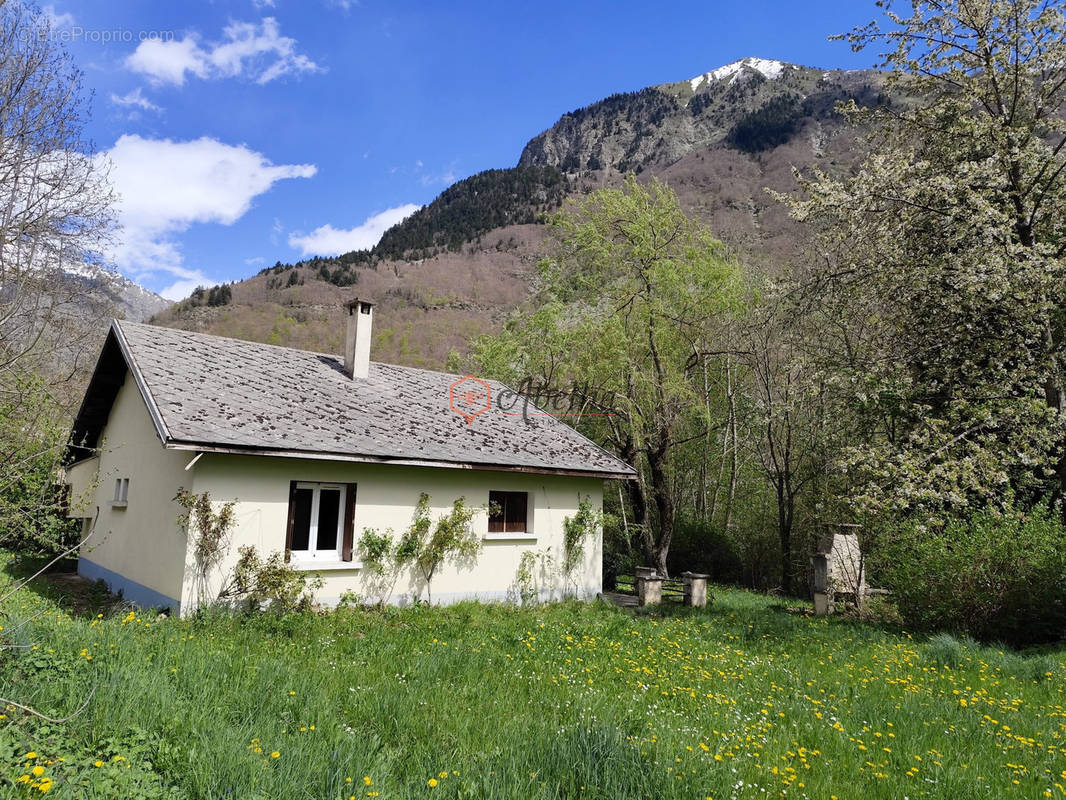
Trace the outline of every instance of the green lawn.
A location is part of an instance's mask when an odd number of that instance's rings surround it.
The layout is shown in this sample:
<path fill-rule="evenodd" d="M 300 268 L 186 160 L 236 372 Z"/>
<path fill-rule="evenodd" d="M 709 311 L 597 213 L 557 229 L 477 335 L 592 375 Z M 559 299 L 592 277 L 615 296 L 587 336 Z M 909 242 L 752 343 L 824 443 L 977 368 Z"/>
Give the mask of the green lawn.
<path fill-rule="evenodd" d="M 806 618 L 756 594 L 716 588 L 713 609 L 640 615 L 603 605 L 566 604 L 525 610 L 472 604 L 377 613 L 348 611 L 319 616 L 161 620 L 147 614 L 64 613 L 47 590 L 23 591 L 7 602 L 2 623 L 9 642 L 30 647 L 3 650 L 0 695 L 60 716 L 76 708 L 92 687 L 96 692 L 84 712 L 66 725 L 41 723 L 9 707 L 0 723 L 0 797 L 119 798 L 161 797 L 248 800 L 306 798 L 707 798 L 936 798 L 1066 797 L 1066 653 L 1027 656 L 902 636 L 854 622 Z"/>

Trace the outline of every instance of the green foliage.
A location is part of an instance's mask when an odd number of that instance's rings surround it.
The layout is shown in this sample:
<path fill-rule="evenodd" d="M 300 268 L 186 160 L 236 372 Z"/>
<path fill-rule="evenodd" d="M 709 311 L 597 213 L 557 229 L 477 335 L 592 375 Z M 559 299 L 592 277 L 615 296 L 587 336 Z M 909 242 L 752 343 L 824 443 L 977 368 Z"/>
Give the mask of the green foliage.
<path fill-rule="evenodd" d="M 240 601 L 247 611 L 258 612 L 265 608 L 275 613 L 284 614 L 310 610 L 313 606 L 314 591 L 322 586 L 321 578 L 309 579 L 307 573 L 296 569 L 286 561 L 281 553 L 274 552 L 265 558 L 260 557 L 254 546 L 243 546 L 238 549 L 239 556 L 231 578 L 219 593 L 219 599 Z"/>
<path fill-rule="evenodd" d="M 452 559 L 463 564 L 470 564 L 481 550 L 481 542 L 472 529 L 471 523 L 478 510 L 467 505 L 463 497 L 457 498 L 448 513 L 433 523 L 429 505 L 430 496 L 422 492 L 414 510 L 411 524 L 400 537 L 392 556 L 395 567 L 412 566 L 417 569 L 424 582 L 431 601 L 432 578 L 438 567 L 447 560 Z"/>
<path fill-rule="evenodd" d="M 232 301 L 232 288 L 227 284 L 213 287 L 208 294 L 207 301 L 207 305 L 212 307 L 226 305 Z"/>
<path fill-rule="evenodd" d="M 989 508 L 943 521 L 908 521 L 880 532 L 869 560 L 869 573 L 881 584 L 892 591 L 892 599 L 907 626 L 922 630 L 944 630 L 966 633 L 980 639 L 1022 644 L 1060 640 L 1066 627 L 1066 528 L 1058 513 L 1041 504 L 1030 512 Z"/>
<path fill-rule="evenodd" d="M 514 594 L 519 602 L 524 606 L 534 605 L 539 602 L 543 594 L 550 593 L 553 587 L 554 572 L 554 560 L 550 551 L 546 549 L 541 551 L 527 550 L 522 552 L 516 571 L 514 585 Z"/>
<path fill-rule="evenodd" d="M 480 172 L 449 187 L 432 202 L 386 232 L 373 251 L 375 257 L 397 259 L 412 254 L 428 255 L 438 250 L 458 250 L 463 243 L 475 240 L 479 235 L 503 226 L 538 222 L 541 214 L 558 206 L 571 187 L 562 173 L 554 167 L 523 167 L 496 169 Z"/>
<path fill-rule="evenodd" d="M 676 471 L 681 463 L 682 442 L 696 440 L 710 422 L 704 351 L 711 349 L 716 324 L 741 308 L 741 270 L 702 226 L 685 216 L 675 194 L 657 180 L 644 187 L 631 176 L 621 188 L 602 189 L 577 199 L 551 221 L 556 239 L 551 256 L 539 264 L 540 295 L 534 307 L 516 315 L 499 335 L 483 337 L 474 343 L 474 357 L 483 372 L 516 387 L 533 382 L 572 400 L 588 416 L 568 419 L 589 436 L 643 473 L 643 480 L 630 485 L 630 522 L 649 561 L 665 569 L 676 509 Z"/>
<path fill-rule="evenodd" d="M 931 637 L 925 649 L 926 654 L 937 668 L 958 669 L 964 662 L 967 645 L 948 633 L 940 633 Z"/>
<path fill-rule="evenodd" d="M 229 284 L 215 285 L 209 289 L 199 286 L 194 289 L 189 297 L 177 304 L 176 309 L 178 310 L 195 308 L 203 306 L 216 307 L 230 304 L 232 300 L 232 289 Z"/>
<path fill-rule="evenodd" d="M 429 537 L 423 540 L 414 561 L 424 577 L 431 598 L 431 584 L 434 573 L 445 560 L 452 558 L 460 562 L 471 563 L 481 550 L 481 542 L 472 529 L 471 523 L 478 510 L 468 506 L 462 496 L 454 501 L 450 512 L 437 520 Z"/>
<path fill-rule="evenodd" d="M 399 575 L 400 568 L 411 559 L 407 551 L 401 556 L 399 542 L 395 542 L 392 530 L 379 532 L 375 529 L 365 528 L 357 544 L 358 553 L 362 566 L 362 584 L 376 600 L 378 606 L 382 607 L 388 601 Z"/>
<path fill-rule="evenodd" d="M 815 171 L 803 185 L 805 200 L 792 202 L 794 215 L 820 232 L 819 259 L 805 296 L 819 308 L 833 334 L 816 340 L 827 389 L 837 397 L 841 414 L 859 422 L 852 444 L 837 461 L 855 504 L 868 513 L 954 515 L 990 505 L 1003 507 L 1011 495 L 1033 497 L 1066 491 L 1066 331 L 1060 309 L 1066 307 L 1066 263 L 1061 242 L 1066 219 L 1066 38 L 1063 5 L 1032 0 L 992 0 L 986 3 L 914 3 L 846 36 L 854 49 L 876 48 L 890 72 L 886 88 L 910 95 L 899 108 L 861 109 L 856 102 L 842 108 L 849 120 L 870 128 L 867 159 L 848 178 Z"/>
<path fill-rule="evenodd" d="M 192 551 L 196 562 L 206 570 L 216 567 L 225 555 L 230 536 L 235 519 L 234 515 L 235 501 L 226 502 L 215 512 L 209 491 L 194 495 L 182 486 L 174 499 L 186 510 L 177 519 L 179 527 L 187 529 L 189 534 L 194 539 Z"/>
<path fill-rule="evenodd" d="M 5 464 L 0 479 L 0 546 L 29 553 L 60 552 L 78 542 L 79 522 L 65 519 L 66 495 L 60 484 L 59 472 L 69 431 L 67 417 L 42 380 L 36 376 L 8 373 L 9 382 L 0 393 L 0 460 Z"/>
<path fill-rule="evenodd" d="M 76 723 L 58 724 L 28 719 L 22 728 L 11 725 L 0 727 L 0 787 L 7 787 L 4 797 L 133 798 L 140 800 L 182 800 L 190 796 L 159 774 L 155 766 L 168 747 L 162 737 L 148 733 L 136 725 L 119 734 L 110 733 L 89 745 L 77 732 Z"/>
<path fill-rule="evenodd" d="M 421 552 L 432 525 L 432 521 L 429 506 L 430 495 L 422 491 L 412 515 L 412 522 L 404 532 L 396 546 L 395 553 L 396 561 L 401 565 L 410 565 L 416 562 Z"/>
<path fill-rule="evenodd" d="M 594 538 L 600 530 L 602 523 L 602 512 L 593 509 L 589 496 L 580 497 L 578 512 L 572 517 L 565 517 L 563 521 L 564 537 L 564 551 L 562 563 L 563 576 L 565 581 L 569 581 L 575 569 L 581 565 L 585 556 L 585 543 L 586 539 Z"/>
<path fill-rule="evenodd" d="M 758 153 L 772 149 L 788 142 L 797 131 L 804 116 L 804 110 L 797 98 L 792 95 L 781 95 L 771 99 L 760 108 L 743 116 L 732 128 L 727 137 L 729 144 L 739 150 L 749 153 Z"/>

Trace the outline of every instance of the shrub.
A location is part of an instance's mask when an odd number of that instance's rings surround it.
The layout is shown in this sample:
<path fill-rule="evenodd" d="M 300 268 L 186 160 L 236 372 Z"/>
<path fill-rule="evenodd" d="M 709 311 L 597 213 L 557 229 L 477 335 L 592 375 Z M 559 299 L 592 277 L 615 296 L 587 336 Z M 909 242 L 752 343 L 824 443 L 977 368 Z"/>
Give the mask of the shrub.
<path fill-rule="evenodd" d="M 57 553 L 73 546 L 79 539 L 80 521 L 65 519 L 66 494 L 59 480 L 59 470 L 69 432 L 69 421 L 42 378 L 31 375 L 9 375 L 0 395 L 0 460 L 5 465 L 0 478 L 0 543 L 4 548 L 26 553 Z"/>
<path fill-rule="evenodd" d="M 391 596 L 402 564 L 397 558 L 398 547 L 394 542 L 392 531 L 380 532 L 375 529 L 365 528 L 357 544 L 362 566 L 363 585 L 379 607 L 383 607 Z"/>
<path fill-rule="evenodd" d="M 910 520 L 883 531 L 870 558 L 870 574 L 890 590 L 904 622 L 912 628 L 967 633 L 983 641 L 996 640 L 1018 645 L 1059 640 L 1066 629 L 1066 528 L 1056 512 L 1041 504 L 1029 512 L 988 509 L 933 525 Z"/>
<path fill-rule="evenodd" d="M 230 581 L 219 593 L 219 599 L 239 599 L 248 611 L 255 612 L 266 608 L 279 614 L 310 610 L 313 605 L 313 591 L 321 586 L 321 579 L 316 579 L 309 583 L 306 574 L 295 569 L 285 561 L 282 553 L 274 552 L 262 559 L 252 545 L 238 548 L 239 556 Z"/>
<path fill-rule="evenodd" d="M 432 602 L 432 579 L 440 565 L 448 559 L 463 564 L 471 563 L 481 548 L 480 540 L 473 531 L 471 523 L 478 510 L 467 505 L 463 497 L 456 498 L 449 513 L 432 523 L 429 508 L 429 495 L 422 492 L 414 512 L 412 522 L 397 544 L 393 556 L 395 563 L 400 567 L 411 565 L 417 568 L 426 587 L 428 599 Z"/>

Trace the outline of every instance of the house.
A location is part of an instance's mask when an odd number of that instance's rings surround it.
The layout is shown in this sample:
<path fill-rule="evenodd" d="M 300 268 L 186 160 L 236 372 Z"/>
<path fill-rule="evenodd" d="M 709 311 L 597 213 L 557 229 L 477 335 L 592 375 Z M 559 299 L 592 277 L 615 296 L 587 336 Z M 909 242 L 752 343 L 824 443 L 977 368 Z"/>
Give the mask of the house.
<path fill-rule="evenodd" d="M 473 524 L 484 545 L 474 565 L 444 564 L 432 579 L 434 603 L 470 598 L 497 600 L 514 596 L 516 570 L 524 550 L 562 554 L 565 519 L 575 514 L 583 497 L 600 509 L 604 479 L 632 479 L 634 471 L 562 422 L 533 408 L 522 414 L 508 389 L 496 382 L 369 361 L 374 305 L 358 300 L 348 304 L 345 358 L 124 321 L 113 321 L 73 428 L 69 454 L 70 516 L 83 519 L 88 539 L 79 552 L 79 573 L 100 580 L 138 604 L 187 613 L 195 607 L 194 568 L 188 533 L 176 522 L 182 510 L 174 499 L 180 488 L 209 495 L 214 503 L 235 502 L 235 527 L 224 560 L 211 578 L 216 588 L 233 569 L 239 547 L 252 544 L 262 556 L 283 551 L 292 566 L 322 577 L 316 600 L 329 606 L 350 591 L 360 595 L 361 571 L 357 543 L 364 528 L 398 535 L 409 526 L 421 493 L 428 493 L 434 518 L 444 514 L 458 497 L 481 509 Z M 601 548 L 598 535 L 570 580 L 578 595 L 593 596 L 601 586 Z M 403 575 L 391 600 L 396 603 L 421 593 L 417 575 Z"/>

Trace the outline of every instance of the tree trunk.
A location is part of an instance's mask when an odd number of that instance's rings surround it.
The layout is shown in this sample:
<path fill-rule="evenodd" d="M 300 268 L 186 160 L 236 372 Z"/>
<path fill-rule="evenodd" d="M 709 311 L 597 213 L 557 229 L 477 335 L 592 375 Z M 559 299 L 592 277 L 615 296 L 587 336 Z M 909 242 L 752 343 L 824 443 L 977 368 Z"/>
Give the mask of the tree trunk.
<path fill-rule="evenodd" d="M 651 482 L 651 493 L 656 513 L 656 523 L 659 529 L 657 537 L 650 535 L 645 539 L 648 545 L 646 554 L 651 564 L 662 577 L 668 577 L 666 562 L 674 531 L 675 515 L 675 508 L 665 459 L 662 453 L 649 453 L 649 470 Z"/>
<path fill-rule="evenodd" d="M 784 594 L 791 595 L 793 591 L 794 577 L 792 545 L 792 528 L 794 499 L 783 478 L 779 478 L 776 482 L 776 487 L 778 511 L 778 532 L 781 551 L 781 587 Z"/>

